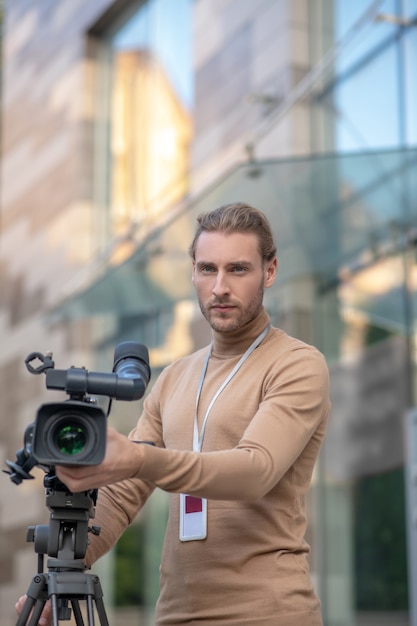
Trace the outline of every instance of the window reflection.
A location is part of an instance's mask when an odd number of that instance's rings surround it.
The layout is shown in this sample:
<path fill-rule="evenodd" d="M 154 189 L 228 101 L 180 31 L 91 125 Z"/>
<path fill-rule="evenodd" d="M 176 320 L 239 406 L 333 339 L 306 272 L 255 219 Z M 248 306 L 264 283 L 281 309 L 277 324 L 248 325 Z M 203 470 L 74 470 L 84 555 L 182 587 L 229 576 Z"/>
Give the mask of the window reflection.
<path fill-rule="evenodd" d="M 413 69 L 417 40 L 417 31 L 414 21 L 417 16 L 417 8 L 414 2 L 399 3 L 394 0 L 384 0 L 377 8 L 376 3 L 365 3 L 361 0 L 325 2 L 328 9 L 322 21 L 326 49 L 335 51 L 333 74 L 328 78 L 316 100 L 316 115 L 320 110 L 323 117 L 321 121 L 326 131 L 321 140 L 328 143 L 324 148 L 345 151 L 393 147 L 405 144 L 414 144 L 417 136 L 414 115 L 416 100 L 416 83 Z"/>
<path fill-rule="evenodd" d="M 128 227 L 137 223 L 152 222 L 168 208 L 176 203 L 187 191 L 187 174 L 189 166 L 189 148 L 192 135 L 192 92 L 189 14 L 189 0 L 180 0 L 173 3 L 168 0 L 154 0 L 145 4 L 112 38 L 112 77 L 110 151 L 110 184 L 111 230 L 113 237 L 125 233 Z M 130 254 L 131 250 L 119 248 L 113 262 L 117 263 Z"/>

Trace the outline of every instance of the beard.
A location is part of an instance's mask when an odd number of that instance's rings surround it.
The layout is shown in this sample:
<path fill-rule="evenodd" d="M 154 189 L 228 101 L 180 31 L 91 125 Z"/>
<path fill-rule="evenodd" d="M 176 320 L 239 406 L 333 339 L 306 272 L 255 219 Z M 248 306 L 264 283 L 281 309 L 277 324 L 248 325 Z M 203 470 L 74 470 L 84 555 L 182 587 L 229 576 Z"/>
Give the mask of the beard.
<path fill-rule="evenodd" d="M 200 309 L 204 317 L 214 331 L 225 333 L 236 331 L 244 326 L 255 318 L 262 308 L 263 304 L 264 287 L 262 281 L 255 295 L 245 308 L 240 302 L 235 302 L 228 297 L 220 298 L 214 298 L 205 305 L 199 297 L 198 300 Z M 227 306 L 233 307 L 223 313 L 214 307 L 220 305 Z"/>

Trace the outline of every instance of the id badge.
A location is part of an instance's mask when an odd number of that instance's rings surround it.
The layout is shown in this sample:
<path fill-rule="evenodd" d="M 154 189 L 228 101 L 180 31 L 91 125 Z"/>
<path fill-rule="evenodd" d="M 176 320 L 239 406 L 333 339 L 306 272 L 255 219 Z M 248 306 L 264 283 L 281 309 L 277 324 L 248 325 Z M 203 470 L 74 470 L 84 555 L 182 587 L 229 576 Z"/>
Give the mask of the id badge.
<path fill-rule="evenodd" d="M 203 498 L 200 498 L 180 493 L 180 532 L 179 537 L 181 541 L 204 540 L 207 536 L 207 499 Z"/>

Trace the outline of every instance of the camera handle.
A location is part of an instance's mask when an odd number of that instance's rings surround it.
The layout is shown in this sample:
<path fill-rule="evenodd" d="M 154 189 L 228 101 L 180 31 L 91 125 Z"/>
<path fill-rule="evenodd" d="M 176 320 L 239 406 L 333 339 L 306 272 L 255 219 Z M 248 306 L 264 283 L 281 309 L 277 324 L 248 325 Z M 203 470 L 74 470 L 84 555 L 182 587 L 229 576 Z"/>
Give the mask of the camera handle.
<path fill-rule="evenodd" d="M 15 626 L 36 626 L 48 599 L 51 600 L 53 626 L 59 626 L 60 620 L 66 621 L 70 619 L 72 608 L 77 626 L 84 626 L 84 621 L 79 600 L 86 601 L 87 626 L 95 626 L 95 608 L 101 626 L 109 626 L 104 605 L 101 584 L 98 576 L 87 572 L 88 568 L 83 559 L 88 545 L 88 532 L 99 535 L 100 529 L 95 526 L 89 527 L 89 519 L 94 518 L 94 507 L 97 497 L 97 490 L 73 494 L 57 479 L 52 468 L 44 480 L 46 488 L 46 503 L 51 512 L 49 525 L 28 526 L 27 541 L 34 543 L 34 549 L 38 556 L 38 571 L 32 579 L 27 592 L 27 597 Z M 48 572 L 44 572 L 44 555 L 51 557 L 47 561 Z"/>

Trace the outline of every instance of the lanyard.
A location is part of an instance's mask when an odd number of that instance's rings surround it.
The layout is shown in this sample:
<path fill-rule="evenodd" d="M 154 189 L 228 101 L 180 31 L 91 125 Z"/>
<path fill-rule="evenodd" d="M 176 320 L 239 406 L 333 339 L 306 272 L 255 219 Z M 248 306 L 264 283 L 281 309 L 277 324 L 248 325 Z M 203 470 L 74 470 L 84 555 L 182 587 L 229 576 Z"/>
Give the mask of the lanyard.
<path fill-rule="evenodd" d="M 198 433 L 198 425 L 197 412 L 203 384 L 212 350 L 212 344 L 211 344 L 203 366 L 196 397 L 196 403 L 194 419 L 193 442 L 193 451 L 201 452 L 206 427 L 209 414 L 215 402 L 220 394 L 235 375 L 250 355 L 264 339 L 270 328 L 270 324 L 268 324 L 264 330 L 260 333 L 242 356 L 236 365 L 223 382 L 213 397 L 207 409 L 203 422 L 200 435 Z"/>

